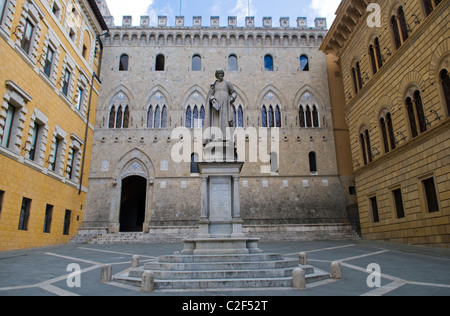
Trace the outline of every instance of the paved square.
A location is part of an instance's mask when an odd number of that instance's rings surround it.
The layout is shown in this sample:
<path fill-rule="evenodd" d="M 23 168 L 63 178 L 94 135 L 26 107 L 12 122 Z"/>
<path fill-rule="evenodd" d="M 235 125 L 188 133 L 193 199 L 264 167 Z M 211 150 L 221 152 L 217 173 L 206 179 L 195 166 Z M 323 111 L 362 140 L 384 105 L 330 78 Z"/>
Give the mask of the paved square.
<path fill-rule="evenodd" d="M 117 274 L 131 267 L 131 259 L 133 255 L 139 255 L 141 264 L 154 260 L 159 256 L 171 254 L 182 249 L 182 244 L 79 245 L 68 245 L 4 252 L 0 252 L 0 296 L 180 296 L 256 296 L 363 296 L 367 295 L 414 296 L 450 296 L 450 250 L 436 249 L 387 243 L 351 240 L 353 241 L 324 241 L 260 243 L 260 248 L 267 253 L 281 253 L 287 258 L 297 258 L 299 252 L 306 252 L 309 264 L 329 273 L 332 261 L 340 262 L 343 273 L 343 280 L 330 280 L 309 284 L 305 290 L 297 290 L 290 288 L 226 289 L 202 290 L 161 290 L 148 293 L 141 292 L 139 288 L 132 287 L 114 282 L 100 283 L 101 267 L 106 264 L 112 265 L 113 274 Z M 379 284 L 374 268 L 378 267 L 380 273 Z M 76 276 L 74 267 L 79 268 L 81 274 Z"/>

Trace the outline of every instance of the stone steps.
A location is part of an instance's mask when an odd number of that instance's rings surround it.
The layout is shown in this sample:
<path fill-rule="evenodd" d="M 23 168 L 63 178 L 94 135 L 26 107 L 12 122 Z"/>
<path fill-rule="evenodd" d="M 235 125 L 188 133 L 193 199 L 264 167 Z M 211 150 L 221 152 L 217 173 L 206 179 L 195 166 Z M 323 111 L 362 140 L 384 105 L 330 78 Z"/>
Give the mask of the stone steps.
<path fill-rule="evenodd" d="M 169 271 L 200 271 L 223 270 L 242 270 L 265 269 L 293 268 L 298 266 L 298 260 L 279 260 L 277 261 L 245 262 L 220 262 L 198 263 L 171 263 L 153 262 L 149 262 L 144 265 L 144 269 L 152 271 L 158 270 Z"/>
<path fill-rule="evenodd" d="M 305 271 L 305 280 L 307 284 L 330 278 L 330 274 L 308 265 L 299 265 L 298 260 L 286 259 L 280 254 L 269 254 L 261 253 L 259 254 L 200 255 L 184 255 L 176 254 L 169 256 L 162 256 L 156 261 L 147 262 L 142 266 L 128 270 L 113 277 L 114 281 L 140 287 L 142 283 L 142 278 L 144 271 L 152 271 L 155 277 L 154 290 L 183 289 L 213 289 L 283 287 L 293 287 L 292 274 L 294 269 L 300 267 Z"/>
<path fill-rule="evenodd" d="M 267 270 L 263 269 L 253 270 L 210 270 L 206 273 L 205 271 L 153 271 L 156 279 L 169 280 L 178 279 L 176 280 L 197 279 L 219 279 L 252 278 L 266 278 L 287 277 L 291 277 L 293 269 L 291 268 L 282 268 L 280 269 L 275 269 Z M 132 277 L 142 278 L 142 275 L 145 270 L 143 269 L 130 271 L 129 276 Z M 314 274 L 314 267 L 306 266 L 303 268 L 306 269 L 305 274 Z"/>

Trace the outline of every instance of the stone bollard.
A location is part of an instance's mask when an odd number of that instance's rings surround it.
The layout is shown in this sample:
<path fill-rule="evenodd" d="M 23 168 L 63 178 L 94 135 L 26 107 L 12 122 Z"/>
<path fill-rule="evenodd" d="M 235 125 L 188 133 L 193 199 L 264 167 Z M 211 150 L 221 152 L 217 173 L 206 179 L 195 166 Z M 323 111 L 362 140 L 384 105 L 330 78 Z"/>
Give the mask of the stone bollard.
<path fill-rule="evenodd" d="M 332 279 L 343 279 L 343 277 L 341 265 L 338 261 L 333 261 L 331 265 L 331 275 Z"/>
<path fill-rule="evenodd" d="M 138 255 L 134 255 L 133 257 L 132 255 L 131 266 L 133 268 L 138 268 L 139 266 L 139 261 L 140 257 Z"/>
<path fill-rule="evenodd" d="M 112 266 L 110 265 L 103 265 L 101 269 L 101 277 L 100 282 L 104 283 L 107 282 L 111 282 L 112 280 Z"/>
<path fill-rule="evenodd" d="M 152 292 L 154 289 L 154 283 L 155 277 L 153 272 L 149 271 L 144 271 L 143 275 L 142 276 L 142 280 L 141 291 L 144 292 Z"/>
<path fill-rule="evenodd" d="M 307 265 L 307 257 L 306 252 L 300 252 L 299 255 L 299 264 L 302 265 Z"/>
<path fill-rule="evenodd" d="M 293 270 L 293 287 L 296 289 L 305 289 L 306 287 L 306 283 L 305 274 L 304 270 L 300 268 L 297 268 Z"/>

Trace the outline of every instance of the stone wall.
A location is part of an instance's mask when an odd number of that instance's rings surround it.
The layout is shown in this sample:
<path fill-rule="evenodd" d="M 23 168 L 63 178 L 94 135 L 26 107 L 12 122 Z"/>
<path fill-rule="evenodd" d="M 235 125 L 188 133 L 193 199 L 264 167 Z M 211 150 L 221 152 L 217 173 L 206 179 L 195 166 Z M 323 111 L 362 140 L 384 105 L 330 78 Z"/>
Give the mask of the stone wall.
<path fill-rule="evenodd" d="M 90 176 L 90 185 L 83 227 L 106 227 L 112 232 L 118 232 L 123 177 L 135 175 L 147 178 L 146 214 L 143 231 L 152 233 L 151 227 L 179 227 L 196 225 L 200 215 L 201 176 L 190 173 L 190 161 L 176 163 L 170 153 L 179 140 L 173 129 L 186 125 L 186 109 L 189 104 L 205 105 L 209 86 L 215 79 L 215 69 L 222 68 L 226 73 L 225 79 L 233 83 L 238 94 L 235 105 L 243 107 L 243 130 L 256 128 L 256 142 L 263 132 L 274 133 L 274 128 L 260 130 L 262 105 L 279 107 L 281 112 L 279 134 L 279 168 L 270 173 L 261 173 L 261 166 L 269 166 L 269 162 L 250 162 L 247 155 L 240 179 L 241 193 L 241 212 L 245 225 L 263 225 L 341 223 L 347 223 L 346 211 L 349 181 L 341 182 L 337 165 L 332 112 L 329 94 L 326 57 L 318 48 L 327 30 L 317 24 L 316 28 L 267 28 L 159 27 L 115 27 L 110 29 L 110 36 L 105 39 L 101 74 L 102 86 L 96 116 L 96 127 Z M 130 106 L 129 128 L 108 128 L 112 104 Z M 167 119 L 165 128 L 147 128 L 147 112 L 150 105 L 158 103 L 167 107 Z M 299 105 L 318 107 L 318 127 L 299 127 Z M 129 57 L 128 71 L 119 71 L 119 60 L 124 53 Z M 230 55 L 237 56 L 238 71 L 228 71 L 228 59 Z M 202 63 L 200 71 L 192 71 L 192 57 L 199 54 Z M 310 172 L 309 152 L 316 152 L 317 171 Z M 265 71 L 264 58 L 267 54 L 273 57 L 273 71 Z M 164 71 L 156 71 L 156 56 L 164 55 Z M 309 71 L 301 71 L 300 55 L 308 56 Z M 194 137 L 199 130 L 188 129 L 192 136 L 192 152 L 195 152 Z M 247 153 L 254 139 L 250 139 L 244 143 Z M 114 98 L 121 94 L 121 102 Z M 265 150 L 270 153 L 270 142 Z"/>

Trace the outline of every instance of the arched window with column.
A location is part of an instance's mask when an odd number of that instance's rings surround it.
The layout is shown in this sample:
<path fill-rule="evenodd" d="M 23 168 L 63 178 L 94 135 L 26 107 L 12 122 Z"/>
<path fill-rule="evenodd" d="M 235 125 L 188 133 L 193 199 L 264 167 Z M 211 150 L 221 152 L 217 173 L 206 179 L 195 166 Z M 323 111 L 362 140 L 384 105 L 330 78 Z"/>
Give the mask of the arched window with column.
<path fill-rule="evenodd" d="M 319 108 L 317 100 L 310 92 L 305 92 L 300 99 L 300 104 L 298 110 L 298 121 L 299 127 L 304 128 L 306 127 L 311 128 L 319 128 L 320 126 L 319 112 Z"/>
<path fill-rule="evenodd" d="M 415 92 L 408 94 L 405 100 L 406 108 L 408 116 L 409 124 L 410 129 L 412 138 L 417 137 L 420 133 L 424 133 L 427 129 L 427 124 L 423 106 L 423 102 L 419 88 L 413 91 Z"/>
<path fill-rule="evenodd" d="M 391 17 L 391 27 L 393 32 L 394 42 L 397 50 L 409 37 L 408 32 L 408 27 L 404 11 L 403 6 L 400 6 L 397 10 L 395 14 Z"/>
<path fill-rule="evenodd" d="M 150 104 L 147 109 L 147 119 L 146 128 L 167 128 L 167 114 L 168 109 L 167 105 L 167 101 L 165 97 L 160 91 L 156 92 L 150 97 L 149 102 Z"/>
<path fill-rule="evenodd" d="M 361 154 L 364 165 L 369 164 L 367 163 L 372 162 L 373 159 L 371 145 L 370 137 L 368 128 L 366 126 L 362 126 L 364 127 L 361 127 L 359 137 L 361 149 Z"/>

